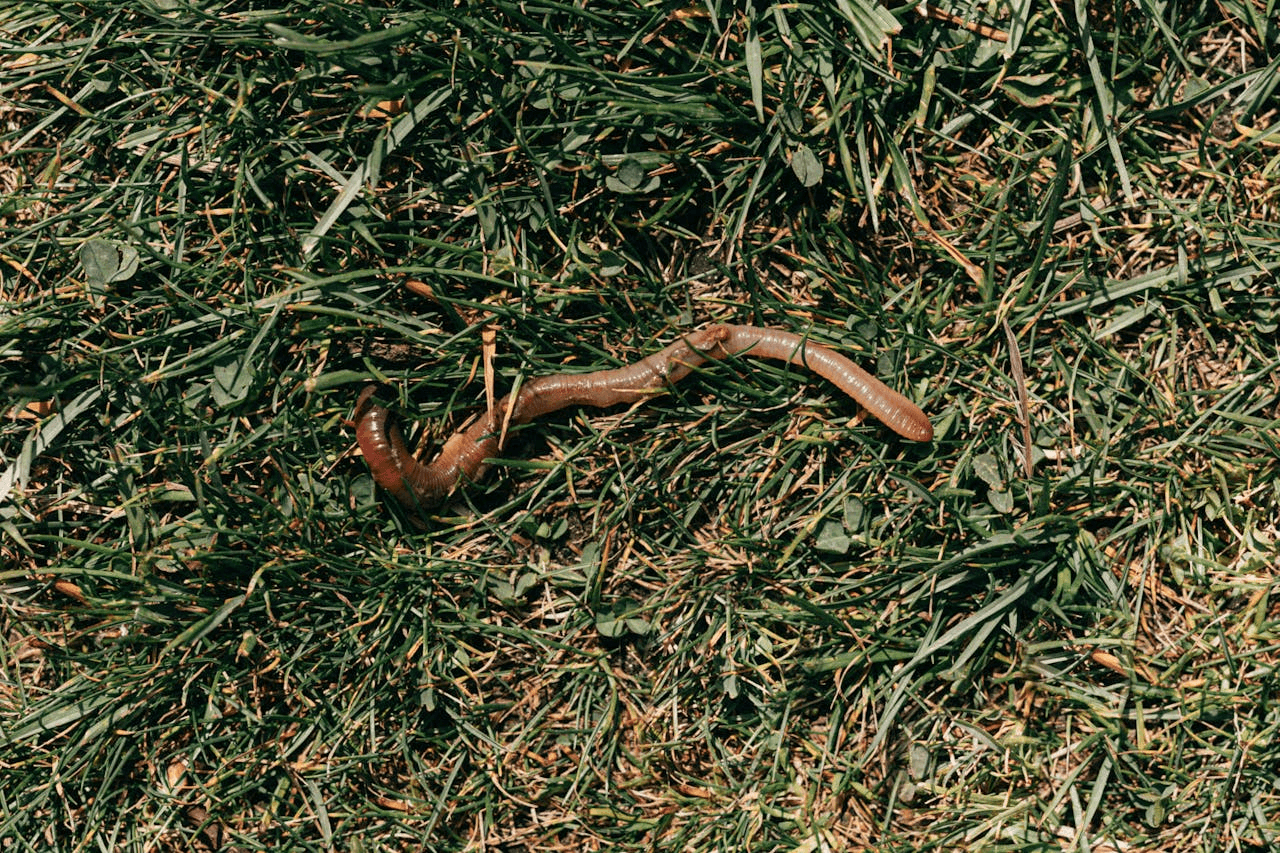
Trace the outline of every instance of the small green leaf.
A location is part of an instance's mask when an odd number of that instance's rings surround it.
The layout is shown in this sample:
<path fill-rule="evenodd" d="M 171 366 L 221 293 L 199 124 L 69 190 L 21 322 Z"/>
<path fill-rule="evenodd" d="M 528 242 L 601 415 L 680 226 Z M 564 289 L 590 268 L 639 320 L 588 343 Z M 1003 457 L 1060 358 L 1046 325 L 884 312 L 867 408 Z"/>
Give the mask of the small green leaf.
<path fill-rule="evenodd" d="M 647 634 L 652 630 L 652 626 L 641 614 L 640 606 L 632 599 L 624 598 L 618 600 L 609 608 L 596 614 L 596 627 L 601 635 L 610 638 L 619 638 L 630 632 L 639 635 Z"/>
<path fill-rule="evenodd" d="M 804 187 L 812 187 L 821 182 L 823 175 L 823 166 L 817 157 L 807 145 L 801 144 L 792 154 L 790 165 L 794 174 Z"/>
<path fill-rule="evenodd" d="M 613 191 L 621 193 L 633 193 L 651 190 L 657 187 L 660 180 L 656 178 L 648 179 L 645 168 L 635 159 L 625 159 L 618 167 L 615 173 L 606 178 L 606 186 Z"/>
<path fill-rule="evenodd" d="M 932 756 L 927 746 L 917 743 L 911 746 L 909 754 L 909 766 L 908 771 L 912 779 L 919 780 L 927 778 L 932 765 Z"/>
<path fill-rule="evenodd" d="M 975 474 L 993 488 L 1002 488 L 1004 484 L 1004 479 L 1001 473 L 999 462 L 993 454 L 988 452 L 980 454 L 974 458 L 973 465 Z"/>
<path fill-rule="evenodd" d="M 112 282 L 128 280 L 136 274 L 139 264 L 139 253 L 132 246 L 120 245 L 108 240 L 92 239 L 83 243 L 78 254 L 85 273 L 86 281 L 92 288 L 101 288 Z"/>
<path fill-rule="evenodd" d="M 626 160 L 620 166 L 617 173 L 620 181 L 629 188 L 634 189 L 641 185 L 645 176 L 645 171 L 638 161 L 632 160 Z"/>
<path fill-rule="evenodd" d="M 517 598 L 517 594 L 515 588 L 508 580 L 501 578 L 490 578 L 488 582 L 489 590 L 492 595 L 504 604 L 512 604 L 516 602 Z"/>
<path fill-rule="evenodd" d="M 225 408 L 240 404 L 246 399 L 253 380 L 252 372 L 245 362 L 237 360 L 229 363 L 218 365 L 213 368 L 213 381 L 210 385 L 210 393 L 215 403 L 219 406 Z"/>
<path fill-rule="evenodd" d="M 626 269 L 626 262 L 625 258 L 617 253 L 610 250 L 604 250 L 598 254 L 597 259 L 599 266 L 597 271 L 600 276 L 608 278 L 621 274 Z"/>
<path fill-rule="evenodd" d="M 861 531 L 865 523 L 865 505 L 858 497 L 851 497 L 846 500 L 844 507 L 844 529 L 851 531 Z"/>
<path fill-rule="evenodd" d="M 91 286 L 103 286 L 110 281 L 119 269 L 119 254 L 114 245 L 108 241 L 94 239 L 86 242 L 81 246 L 79 253 L 81 263 L 84 269 L 86 280 Z"/>
<path fill-rule="evenodd" d="M 805 128 L 804 114 L 795 104 L 786 104 L 780 107 L 777 114 L 780 126 L 790 135 L 797 136 L 803 133 Z"/>
<path fill-rule="evenodd" d="M 516 597 L 522 598 L 541 581 L 541 576 L 534 572 L 529 571 L 523 573 L 518 577 L 513 590 Z"/>
<path fill-rule="evenodd" d="M 615 618 L 610 614 L 597 614 L 596 621 L 596 627 L 598 632 L 603 636 L 607 638 L 616 638 L 622 636 L 626 631 L 626 627 L 625 620 Z"/>
<path fill-rule="evenodd" d="M 1008 490 L 992 488 L 988 492 L 988 500 L 992 507 L 998 512 L 1002 514 L 1007 514 L 1013 511 L 1014 505 L 1013 496 Z"/>
<path fill-rule="evenodd" d="M 559 540 L 564 536 L 568 529 L 568 523 L 566 519 L 561 518 L 553 524 L 545 522 L 539 523 L 534 533 L 535 537 L 542 540 Z"/>
<path fill-rule="evenodd" d="M 841 523 L 833 520 L 827 520 L 819 527 L 814 544 L 817 549 L 826 553 L 839 554 L 847 554 L 851 547 L 852 541 Z"/>
<path fill-rule="evenodd" d="M 133 277 L 137 272 L 140 261 L 139 253 L 134 247 L 122 244 L 119 248 L 121 259 L 118 271 L 113 277 L 112 281 L 125 281 Z"/>

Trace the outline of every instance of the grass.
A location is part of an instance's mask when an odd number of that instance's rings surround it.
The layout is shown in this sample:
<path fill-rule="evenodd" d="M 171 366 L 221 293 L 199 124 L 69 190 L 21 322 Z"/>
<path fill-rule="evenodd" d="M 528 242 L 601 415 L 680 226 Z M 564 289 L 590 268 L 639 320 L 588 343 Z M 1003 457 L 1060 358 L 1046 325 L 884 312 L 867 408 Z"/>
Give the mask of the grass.
<path fill-rule="evenodd" d="M 1277 729 L 1280 324 L 1280 40 L 1272 1 L 926 7 L 832 4 L 541 3 L 210 5 L 16 2 L 0 13 L 0 368 L 8 405 L 0 432 L 0 846 L 7 850 L 499 849 L 1260 851 L 1280 836 Z M 928 447 L 896 441 L 820 380 L 745 360 L 711 365 L 671 393 L 630 410 L 568 412 L 519 431 L 502 466 L 420 529 L 375 491 L 346 424 L 358 388 L 375 378 L 429 442 L 444 437 L 483 400 L 482 329 L 494 328 L 496 390 L 525 375 L 618 366 L 710 320 L 781 325 L 843 349 L 923 405 L 938 431 Z"/>

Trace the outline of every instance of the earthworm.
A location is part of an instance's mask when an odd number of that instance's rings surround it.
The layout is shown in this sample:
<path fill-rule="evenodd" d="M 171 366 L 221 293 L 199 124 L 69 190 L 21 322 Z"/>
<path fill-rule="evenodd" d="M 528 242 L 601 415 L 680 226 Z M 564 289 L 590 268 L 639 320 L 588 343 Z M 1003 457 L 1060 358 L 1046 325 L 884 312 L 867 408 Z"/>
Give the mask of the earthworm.
<path fill-rule="evenodd" d="M 925 414 L 912 402 L 840 354 L 788 331 L 741 325 L 713 325 L 687 335 L 658 352 L 628 366 L 579 374 L 556 374 L 533 378 L 500 400 L 494 408 L 448 439 L 434 463 L 422 464 L 408 451 L 402 434 L 386 408 L 372 401 L 376 386 L 366 386 L 359 396 L 354 413 L 358 443 L 376 481 L 409 510 L 429 509 L 441 503 L 462 480 L 477 481 L 489 469 L 486 460 L 497 456 L 500 439 L 507 427 L 526 423 L 540 416 L 573 405 L 604 407 L 646 399 L 686 376 L 705 361 L 743 354 L 803 365 L 834 383 L 897 434 L 914 441 L 931 441 L 934 429 Z"/>

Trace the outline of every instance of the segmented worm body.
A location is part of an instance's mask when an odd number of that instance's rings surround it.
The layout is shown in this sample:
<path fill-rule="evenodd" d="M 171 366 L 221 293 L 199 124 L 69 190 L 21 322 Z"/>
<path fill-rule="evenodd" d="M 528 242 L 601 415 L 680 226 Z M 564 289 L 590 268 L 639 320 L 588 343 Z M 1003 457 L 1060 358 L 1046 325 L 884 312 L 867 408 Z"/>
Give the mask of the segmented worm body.
<path fill-rule="evenodd" d="M 430 509 L 442 502 L 461 480 L 477 480 L 489 469 L 485 461 L 498 455 L 502 430 L 572 405 L 604 407 L 646 399 L 676 382 L 708 360 L 746 354 L 804 366 L 831 381 L 897 434 L 915 441 L 930 441 L 934 433 L 930 421 L 916 405 L 840 354 L 785 330 L 739 325 L 713 325 L 687 335 L 663 349 L 629 366 L 581 374 L 556 374 L 531 379 L 466 428 L 451 436 L 434 462 L 423 465 L 408 451 L 399 427 L 391 420 L 388 410 L 373 401 L 374 386 L 366 387 L 359 396 L 354 417 L 359 445 L 377 483 L 410 510 Z"/>

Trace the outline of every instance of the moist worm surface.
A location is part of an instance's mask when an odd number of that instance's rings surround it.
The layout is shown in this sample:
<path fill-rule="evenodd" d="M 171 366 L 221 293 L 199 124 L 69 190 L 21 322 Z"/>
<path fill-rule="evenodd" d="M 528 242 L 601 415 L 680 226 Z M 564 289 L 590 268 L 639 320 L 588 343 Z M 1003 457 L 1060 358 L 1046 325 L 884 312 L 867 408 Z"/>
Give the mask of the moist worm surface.
<path fill-rule="evenodd" d="M 579 374 L 555 374 L 531 379 L 448 440 L 436 460 L 426 465 L 413 458 L 388 410 L 372 401 L 376 386 L 368 386 L 360 393 L 354 414 L 358 443 L 377 483 L 410 510 L 428 510 L 440 504 L 462 480 L 478 480 L 490 467 L 484 461 L 497 456 L 503 430 L 565 407 L 577 405 L 604 407 L 641 400 L 660 392 L 708 360 L 741 355 L 779 360 L 804 366 L 832 382 L 900 436 L 917 441 L 930 441 L 934 435 L 930 421 L 916 405 L 840 354 L 788 331 L 741 325 L 713 325 L 687 335 L 658 352 L 626 367 Z"/>

